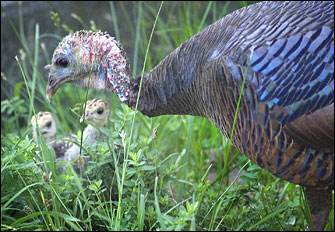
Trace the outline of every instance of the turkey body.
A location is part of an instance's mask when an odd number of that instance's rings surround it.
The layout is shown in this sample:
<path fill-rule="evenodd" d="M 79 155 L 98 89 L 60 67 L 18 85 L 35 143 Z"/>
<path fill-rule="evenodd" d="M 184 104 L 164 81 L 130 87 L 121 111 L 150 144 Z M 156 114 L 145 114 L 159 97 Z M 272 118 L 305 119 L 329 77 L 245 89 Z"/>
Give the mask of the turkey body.
<path fill-rule="evenodd" d="M 169 114 L 189 114 L 208 118 L 228 139 L 231 135 L 232 127 L 242 84 L 245 76 L 245 84 L 232 139 L 232 144 L 254 162 L 276 176 L 293 183 L 306 186 L 306 193 L 309 201 L 314 229 L 323 230 L 330 211 L 332 203 L 332 190 L 334 186 L 334 13 L 333 2 L 284 2 L 267 2 L 253 5 L 234 12 L 204 29 L 177 48 L 149 73 L 144 76 L 138 108 L 141 112 L 149 116 Z M 140 78 L 137 78 L 133 83 L 131 96 L 137 96 Z M 135 106 L 135 99 L 130 98 L 130 105 Z"/>
<path fill-rule="evenodd" d="M 144 76 L 138 109 L 143 113 L 149 116 L 169 114 L 188 114 L 206 117 L 216 125 L 226 137 L 230 137 L 240 91 L 245 73 L 245 84 L 232 140 L 234 145 L 253 161 L 276 176 L 297 184 L 322 188 L 333 187 L 334 171 L 334 53 L 334 22 L 333 3 L 266 2 L 250 6 L 234 12 L 204 29 L 177 48 L 150 72 Z M 140 77 L 132 82 L 133 96 L 137 96 Z M 130 100 L 130 106 L 135 105 L 135 98 Z"/>
<path fill-rule="evenodd" d="M 69 82 L 86 86 L 90 66 L 94 73 L 89 87 L 113 89 L 122 101 L 134 109 L 139 94 L 138 110 L 149 117 L 172 114 L 194 115 L 208 118 L 227 138 L 232 137 L 232 144 L 254 162 L 276 176 L 293 183 L 305 186 L 311 209 L 315 229 L 323 229 L 332 204 L 332 190 L 334 186 L 334 2 L 262 2 L 238 10 L 210 25 L 179 46 L 148 73 L 144 75 L 142 82 L 140 76 L 134 79 L 130 77 L 129 65 L 122 46 L 105 34 L 82 31 L 64 38 L 55 51 L 52 63 L 45 68 L 50 69 L 46 96 L 51 97 L 63 83 Z M 237 115 L 234 133 L 231 133 L 236 111 Z M 75 53 L 81 45 L 83 53 Z M 237 107 L 241 90 L 242 95 L 239 107 Z"/>

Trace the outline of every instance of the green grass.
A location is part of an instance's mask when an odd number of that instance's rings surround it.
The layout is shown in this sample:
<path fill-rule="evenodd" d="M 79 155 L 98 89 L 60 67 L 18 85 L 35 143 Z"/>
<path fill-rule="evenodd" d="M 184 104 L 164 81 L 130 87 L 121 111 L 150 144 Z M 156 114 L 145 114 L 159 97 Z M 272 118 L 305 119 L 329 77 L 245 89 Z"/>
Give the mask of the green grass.
<path fill-rule="evenodd" d="M 42 75 L 37 64 L 48 64 L 52 56 L 41 45 L 41 38 L 48 37 L 60 39 L 70 31 L 81 29 L 96 30 L 100 27 L 93 22 L 87 24 L 78 16 L 65 16 L 81 22 L 81 28 L 72 28 L 65 23 L 68 19 L 56 12 L 51 15 L 60 34 L 51 34 L 47 31 L 41 32 L 38 23 L 35 28 L 35 37 L 33 51 L 29 48 L 24 31 L 24 21 L 21 4 L 19 14 L 19 28 L 15 27 L 10 18 L 7 18 L 21 43 L 23 51 L 19 57 L 18 66 L 22 66 L 22 79 L 13 86 L 14 93 L 1 103 L 1 230 L 36 230 L 306 230 L 306 226 L 304 198 L 300 187 L 278 179 L 252 163 L 236 149 L 230 149 L 222 135 L 207 119 L 190 116 L 165 116 L 150 118 L 138 113 L 121 104 L 115 95 L 102 91 L 66 85 L 59 89 L 50 104 L 45 97 L 46 79 Z M 160 3 L 132 2 L 135 15 L 131 15 L 123 2 L 118 3 L 110 2 L 110 13 L 114 17 L 116 10 L 122 11 L 122 18 L 113 18 L 113 28 L 117 39 L 124 43 L 125 48 L 133 47 L 131 62 L 133 77 L 151 69 L 177 46 L 209 24 L 231 12 L 231 2 L 227 2 L 220 8 L 216 2 L 165 2 L 159 14 Z M 105 142 L 100 142 L 92 147 L 83 147 L 82 154 L 93 159 L 82 177 L 69 167 L 64 175 L 58 172 L 53 151 L 49 150 L 42 139 L 37 145 L 32 140 L 30 119 L 34 112 L 51 111 L 55 117 L 60 138 L 70 133 L 81 134 L 82 129 L 78 119 L 82 112 L 82 105 L 86 99 L 102 98 L 112 102 L 111 112 L 108 127 L 101 129 L 109 139 Z M 240 179 L 245 183 L 228 182 L 230 176 L 235 181 L 237 177 L 235 170 L 242 175 Z M 121 27 L 126 27 L 131 40 L 122 37 Z M 326 230 L 334 230 L 334 220 L 329 220 Z M 218 175 L 211 184 L 208 180 L 208 174 Z M 157 16 L 157 21 L 151 41 L 151 32 Z M 216 162 L 209 161 L 212 153 L 215 157 Z M 240 7 L 247 6 L 248 2 L 241 2 Z M 44 56 L 38 56 L 40 48 Z M 2 7 L 2 15 L 6 13 Z M 157 129 L 157 135 L 152 132 Z"/>

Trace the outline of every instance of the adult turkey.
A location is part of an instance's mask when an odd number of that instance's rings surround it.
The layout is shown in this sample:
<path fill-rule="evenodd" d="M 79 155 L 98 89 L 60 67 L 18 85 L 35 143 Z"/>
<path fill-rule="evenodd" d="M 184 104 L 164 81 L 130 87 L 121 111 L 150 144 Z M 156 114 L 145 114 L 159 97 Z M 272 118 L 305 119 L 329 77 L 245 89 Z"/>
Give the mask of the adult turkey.
<path fill-rule="evenodd" d="M 64 38 L 53 53 L 52 64 L 45 66 L 49 71 L 49 77 L 46 93 L 48 98 L 52 97 L 58 88 L 67 81 L 87 87 L 90 74 L 90 87 L 104 89 L 112 89 L 118 96 L 121 101 L 134 108 L 139 94 L 138 110 L 149 117 L 171 114 L 184 114 L 206 117 L 216 125 L 226 137 L 230 137 L 235 113 L 245 73 L 245 84 L 231 143 L 254 162 L 276 176 L 293 183 L 305 186 L 315 230 L 323 229 L 332 204 L 332 190 L 334 186 L 334 2 L 262 2 L 237 10 L 212 24 L 186 41 L 177 48 L 148 73 L 144 75 L 142 85 L 140 85 L 140 77 L 131 78 L 129 62 L 121 44 L 107 34 L 98 32 L 79 31 Z"/>

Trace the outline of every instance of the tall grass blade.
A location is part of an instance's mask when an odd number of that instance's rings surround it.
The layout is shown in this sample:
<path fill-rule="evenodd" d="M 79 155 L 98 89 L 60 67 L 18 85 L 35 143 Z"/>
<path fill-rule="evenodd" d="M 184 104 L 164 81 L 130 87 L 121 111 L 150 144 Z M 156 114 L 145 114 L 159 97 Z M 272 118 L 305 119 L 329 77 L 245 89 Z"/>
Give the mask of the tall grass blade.
<path fill-rule="evenodd" d="M 158 221 L 163 230 L 163 231 L 167 231 L 167 227 L 165 225 L 164 219 L 162 215 L 160 210 L 158 197 L 157 194 L 157 184 L 158 178 L 156 175 L 155 180 L 154 192 L 155 202 L 156 212 Z"/>

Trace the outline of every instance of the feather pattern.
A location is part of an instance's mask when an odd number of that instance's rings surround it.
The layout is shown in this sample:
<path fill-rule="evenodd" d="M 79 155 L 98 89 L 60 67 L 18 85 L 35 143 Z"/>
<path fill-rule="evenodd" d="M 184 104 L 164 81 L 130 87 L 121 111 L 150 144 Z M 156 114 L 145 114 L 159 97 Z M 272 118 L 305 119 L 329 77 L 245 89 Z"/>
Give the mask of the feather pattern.
<path fill-rule="evenodd" d="M 206 117 L 212 121 L 226 136 L 230 136 L 241 85 L 249 61 L 250 67 L 246 75 L 246 85 L 240 107 L 232 143 L 254 162 L 279 177 L 297 184 L 324 187 L 333 186 L 334 130 L 324 129 L 318 140 L 323 141 L 321 150 L 317 145 L 305 146 L 309 143 L 303 131 L 297 132 L 295 128 L 305 122 L 307 116 L 310 120 L 321 114 L 333 115 L 334 89 L 334 30 L 333 3 L 264 2 L 241 9 L 212 24 L 185 42 L 163 60 L 150 72 L 144 76 L 138 110 L 149 116 L 169 114 L 188 114 Z M 133 83 L 132 96 L 137 96 L 140 76 Z M 323 127 L 327 128 L 334 124 L 332 120 L 323 120 Z M 319 130 L 313 129 L 310 134 L 315 134 Z M 134 105 L 134 101 L 130 100 L 130 105 Z M 316 122 L 314 128 L 321 122 Z"/>

